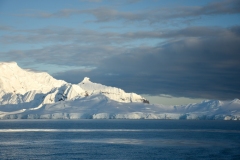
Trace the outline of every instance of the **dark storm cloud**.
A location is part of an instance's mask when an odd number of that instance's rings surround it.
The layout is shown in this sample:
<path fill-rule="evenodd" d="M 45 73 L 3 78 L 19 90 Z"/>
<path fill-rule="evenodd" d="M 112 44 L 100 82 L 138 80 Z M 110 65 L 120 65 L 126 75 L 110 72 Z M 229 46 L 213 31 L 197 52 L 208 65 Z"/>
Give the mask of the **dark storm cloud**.
<path fill-rule="evenodd" d="M 76 9 L 64 9 L 54 13 L 41 12 L 21 15 L 19 16 L 24 16 L 44 18 L 58 18 L 67 17 L 78 14 L 88 14 L 92 15 L 96 18 L 95 22 L 105 22 L 118 20 L 133 21 L 145 21 L 149 23 L 159 23 L 165 20 L 176 19 L 186 19 L 195 17 L 199 17 L 207 15 L 211 15 L 234 14 L 240 14 L 240 0 L 225 0 L 216 2 L 207 4 L 203 6 L 184 6 L 180 7 L 162 8 L 158 8 L 149 10 L 141 11 L 130 12 L 122 11 L 117 10 L 106 7 L 101 7 L 93 9 L 80 10 Z"/>
<path fill-rule="evenodd" d="M 75 70 L 56 74 L 55 77 L 65 79 L 70 82 L 77 83 L 85 76 L 89 76 L 93 81 L 122 88 L 127 91 L 131 91 L 143 94 L 151 94 L 153 95 L 166 94 L 174 96 L 198 98 L 219 99 L 227 99 L 240 98 L 240 46 L 239 25 L 231 28 L 222 29 L 223 32 L 217 36 L 189 37 L 180 39 L 176 41 L 170 41 L 166 44 L 153 47 L 140 47 L 127 50 L 125 52 L 103 60 L 97 68 L 88 72 Z M 186 35 L 191 34 L 188 31 Z M 72 79 L 68 77 L 75 77 Z"/>

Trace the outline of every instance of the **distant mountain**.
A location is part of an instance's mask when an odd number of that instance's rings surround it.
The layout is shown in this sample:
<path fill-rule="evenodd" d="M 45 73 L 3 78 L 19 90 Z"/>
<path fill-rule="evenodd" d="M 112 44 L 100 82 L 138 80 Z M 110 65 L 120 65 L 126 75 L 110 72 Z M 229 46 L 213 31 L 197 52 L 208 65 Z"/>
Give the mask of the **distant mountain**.
<path fill-rule="evenodd" d="M 195 104 L 172 106 L 167 106 L 155 104 L 149 104 L 149 101 L 143 97 L 134 93 L 126 93 L 121 89 L 91 82 L 89 78 L 85 77 L 82 82 L 75 84 L 68 83 L 64 81 L 55 79 L 48 74 L 43 72 L 36 72 L 22 69 L 14 62 L 8 63 L 3 61 L 0 65 L 0 119 L 104 119 L 185 119 L 213 119 L 236 120 L 240 120 L 240 100 L 236 99 L 232 101 L 219 101 L 217 100 L 205 101 Z"/>

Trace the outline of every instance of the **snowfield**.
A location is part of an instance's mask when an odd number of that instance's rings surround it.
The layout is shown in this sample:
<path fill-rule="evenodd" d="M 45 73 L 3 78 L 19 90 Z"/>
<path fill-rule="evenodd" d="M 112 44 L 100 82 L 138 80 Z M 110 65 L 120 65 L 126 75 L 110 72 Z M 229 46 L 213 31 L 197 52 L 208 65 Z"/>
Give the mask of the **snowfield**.
<path fill-rule="evenodd" d="M 236 99 L 229 101 L 209 100 L 194 104 L 171 106 L 167 106 L 156 104 L 149 104 L 148 100 L 141 96 L 134 93 L 127 93 L 123 90 L 118 88 L 106 86 L 101 84 L 91 82 L 89 78 L 85 77 L 82 82 L 75 84 L 68 83 L 64 81 L 55 79 L 48 74 L 21 69 L 15 62 L 2 62 L 0 65 L 0 119 L 209 119 L 232 120 L 240 120 L 240 100 Z"/>

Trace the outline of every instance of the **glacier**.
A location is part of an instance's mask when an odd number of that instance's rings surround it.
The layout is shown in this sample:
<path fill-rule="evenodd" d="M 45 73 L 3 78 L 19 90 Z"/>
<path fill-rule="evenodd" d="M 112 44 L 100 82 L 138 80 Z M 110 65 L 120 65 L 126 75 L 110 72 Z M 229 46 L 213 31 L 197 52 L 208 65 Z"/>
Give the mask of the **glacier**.
<path fill-rule="evenodd" d="M 0 119 L 198 119 L 221 120 L 240 120 L 240 100 L 236 99 L 228 101 L 210 100 L 206 100 L 199 103 L 193 103 L 193 104 L 169 106 L 158 104 L 150 104 L 147 99 L 135 93 L 127 93 L 123 90 L 119 88 L 107 86 L 89 81 L 91 78 L 85 77 L 79 84 L 73 84 L 60 80 L 55 79 L 47 73 L 43 72 L 38 72 L 20 68 L 16 62 L 0 62 Z"/>

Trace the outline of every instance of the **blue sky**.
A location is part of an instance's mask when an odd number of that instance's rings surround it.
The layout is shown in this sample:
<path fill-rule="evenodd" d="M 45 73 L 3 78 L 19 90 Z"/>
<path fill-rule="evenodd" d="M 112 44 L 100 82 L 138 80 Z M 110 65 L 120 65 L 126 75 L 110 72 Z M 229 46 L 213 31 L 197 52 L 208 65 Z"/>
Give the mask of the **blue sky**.
<path fill-rule="evenodd" d="M 155 103 L 173 104 L 194 102 L 204 99 L 218 99 L 222 100 L 240 98 L 240 24 L 240 0 L 204 0 L 200 1 L 184 0 L 124 0 L 120 1 L 114 0 L 43 0 L 39 1 L 27 0 L 0 0 L 0 61 L 16 61 L 20 67 L 48 72 L 55 77 L 73 83 L 78 83 L 86 76 L 90 77 L 92 81 L 121 88 L 128 92 L 135 92 L 145 96 Z"/>

